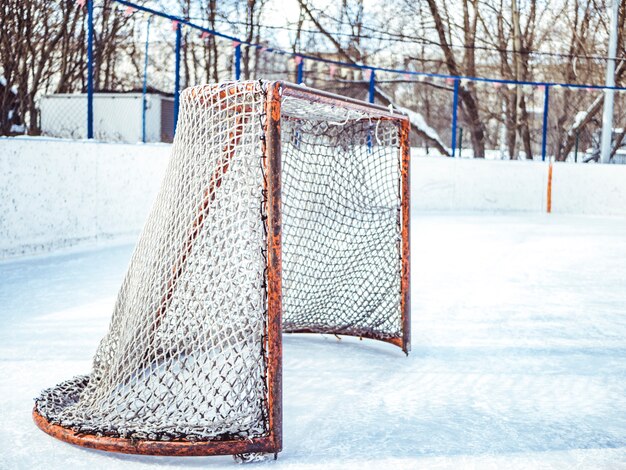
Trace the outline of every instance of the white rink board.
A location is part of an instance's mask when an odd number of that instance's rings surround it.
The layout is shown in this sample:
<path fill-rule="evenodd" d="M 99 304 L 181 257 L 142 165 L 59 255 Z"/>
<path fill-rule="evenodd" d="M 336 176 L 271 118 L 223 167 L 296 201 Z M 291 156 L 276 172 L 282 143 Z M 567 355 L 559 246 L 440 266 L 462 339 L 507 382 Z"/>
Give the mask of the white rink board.
<path fill-rule="evenodd" d="M 536 161 L 512 161 L 469 159 L 456 159 L 441 157 L 417 157 L 412 158 L 411 174 L 412 208 L 424 211 L 429 211 L 546 212 L 549 163 Z M 605 165 L 556 162 L 553 166 L 552 193 L 552 213 L 626 216 L 626 165 L 609 164 Z"/>
<path fill-rule="evenodd" d="M 51 251 L 59 248 L 127 237 L 136 237 L 141 229 L 159 187 L 171 149 L 169 144 L 118 144 L 38 138 L 0 138 L 0 259 Z M 421 149 L 414 149 L 411 165 L 411 196 L 413 209 L 421 211 L 449 211 L 507 213 L 516 212 L 545 213 L 547 200 L 548 164 L 543 162 L 476 160 L 417 156 Z M 555 163 L 552 187 L 552 213 L 626 216 L 626 165 L 608 165 Z"/>
<path fill-rule="evenodd" d="M 35 254 L 73 245 L 129 236 L 136 237 L 144 222 L 160 184 L 169 156 L 170 146 L 161 144 L 132 145 L 128 144 L 108 144 L 40 138 L 0 139 L 0 259 L 27 254 Z"/>
<path fill-rule="evenodd" d="M 423 211 L 442 211 L 541 212 L 545 211 L 547 175 L 547 165 L 536 162 L 502 161 L 465 159 L 438 157 L 413 157 L 411 164 L 411 182 L 412 208 Z"/>
<path fill-rule="evenodd" d="M 626 165 L 620 164 L 600 165 L 596 164 L 588 165 L 559 163 L 554 166 L 553 185 L 553 212 L 561 213 L 599 215 L 626 215 Z"/>

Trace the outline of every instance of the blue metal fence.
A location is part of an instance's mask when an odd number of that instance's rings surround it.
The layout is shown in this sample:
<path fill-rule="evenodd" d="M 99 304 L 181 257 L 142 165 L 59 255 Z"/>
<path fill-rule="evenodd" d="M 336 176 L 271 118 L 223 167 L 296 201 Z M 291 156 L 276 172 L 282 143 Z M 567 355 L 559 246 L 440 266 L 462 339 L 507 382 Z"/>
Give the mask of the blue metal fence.
<path fill-rule="evenodd" d="M 146 32 L 146 39 L 144 55 L 143 83 L 142 90 L 142 142 L 147 143 L 146 128 L 147 95 L 148 71 L 149 45 L 150 35 L 150 27 L 152 16 L 149 16 L 147 21 Z"/>
<path fill-rule="evenodd" d="M 173 127 L 175 131 L 178 116 L 181 81 L 181 50 L 183 38 L 183 28 L 190 28 L 203 34 L 232 41 L 234 47 L 233 56 L 233 73 L 235 81 L 241 79 L 242 45 L 259 50 L 262 53 L 269 53 L 292 57 L 295 62 L 295 76 L 298 83 L 304 83 L 305 63 L 323 63 L 335 67 L 341 67 L 361 70 L 368 78 L 368 98 L 371 103 L 375 102 L 377 90 L 377 73 L 392 73 L 421 80 L 426 79 L 442 79 L 453 85 L 452 98 L 450 153 L 452 157 L 456 156 L 459 100 L 461 86 L 470 82 L 492 83 L 498 86 L 530 86 L 544 89 L 544 96 L 541 138 L 541 159 L 546 160 L 549 117 L 549 95 L 551 87 L 566 87 L 570 89 L 582 89 L 602 91 L 607 89 L 626 90 L 625 88 L 594 85 L 526 81 L 518 81 L 480 77 L 454 76 L 445 74 L 396 69 L 336 60 L 299 53 L 295 53 L 250 42 L 234 36 L 209 29 L 186 19 L 124 0 L 113 0 L 134 10 L 149 15 L 146 28 L 145 56 L 143 70 L 142 133 L 142 141 L 146 142 L 147 77 L 150 34 L 150 19 L 155 16 L 170 20 L 174 26 L 175 38 L 174 117 Z M 87 52 L 87 138 L 94 138 L 94 0 L 87 0 L 88 17 Z"/>
<path fill-rule="evenodd" d="M 542 132 L 542 149 L 541 153 L 542 157 L 542 161 L 545 161 L 546 157 L 547 137 L 548 119 L 549 113 L 549 96 L 550 86 L 545 84 L 544 105 L 543 111 Z"/>
<path fill-rule="evenodd" d="M 457 129 L 458 115 L 458 105 L 459 93 L 460 79 L 456 78 L 454 81 L 453 102 L 452 115 L 452 125 L 451 129 L 452 133 L 451 144 L 451 156 L 455 157 L 457 141 L 456 140 Z"/>
<path fill-rule="evenodd" d="M 175 134 L 178 118 L 179 109 L 180 101 L 180 69 L 181 55 L 182 33 L 182 26 L 180 22 L 176 22 L 175 25 L 176 38 L 175 45 L 175 75 L 174 98 L 174 132 Z"/>
<path fill-rule="evenodd" d="M 94 24 L 93 13 L 93 4 L 94 0 L 88 0 L 88 34 L 87 57 L 87 138 L 92 140 L 94 136 L 93 127 L 93 96 L 94 88 L 93 84 L 94 72 L 93 49 Z"/>

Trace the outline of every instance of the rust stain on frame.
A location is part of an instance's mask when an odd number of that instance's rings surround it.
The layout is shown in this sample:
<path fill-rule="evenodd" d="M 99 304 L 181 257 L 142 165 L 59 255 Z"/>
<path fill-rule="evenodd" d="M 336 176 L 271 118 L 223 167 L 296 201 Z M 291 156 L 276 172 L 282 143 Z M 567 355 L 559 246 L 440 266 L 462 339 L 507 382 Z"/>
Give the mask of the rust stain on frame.
<path fill-rule="evenodd" d="M 53 437 L 71 444 L 103 451 L 131 454 L 158 455 L 163 456 L 199 456 L 222 455 L 249 453 L 276 453 L 275 440 L 270 436 L 251 439 L 198 441 L 175 440 L 169 441 L 137 440 L 94 435 L 90 434 L 82 434 L 75 431 L 49 422 L 34 409 L 33 414 L 34 422 L 40 429 Z"/>
<path fill-rule="evenodd" d="M 268 384 L 269 428 L 275 447 L 274 452 L 279 452 L 282 448 L 282 253 L 281 162 L 281 82 L 271 82 L 268 87 L 266 107 L 265 149 L 266 163 L 267 218 L 268 228 L 267 239 L 268 333 L 267 350 L 268 370 L 267 374 Z"/>
<path fill-rule="evenodd" d="M 410 350 L 411 330 L 410 307 L 410 137 L 410 123 L 408 118 L 402 118 L 399 131 L 401 167 L 401 180 L 400 184 L 401 196 L 401 301 L 402 328 L 402 349 L 407 355 Z"/>

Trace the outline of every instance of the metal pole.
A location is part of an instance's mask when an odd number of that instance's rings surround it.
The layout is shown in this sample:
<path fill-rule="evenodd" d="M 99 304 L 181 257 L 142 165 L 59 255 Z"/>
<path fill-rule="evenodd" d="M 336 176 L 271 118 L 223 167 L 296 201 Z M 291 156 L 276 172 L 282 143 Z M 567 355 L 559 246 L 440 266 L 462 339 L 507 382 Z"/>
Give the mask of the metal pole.
<path fill-rule="evenodd" d="M 370 103 L 374 103 L 375 99 L 375 71 L 374 69 L 370 69 L 369 86 L 369 96 L 368 98 Z"/>
<path fill-rule="evenodd" d="M 461 126 L 459 129 L 459 140 L 458 144 L 459 152 L 459 158 L 463 157 L 462 156 L 463 134 L 463 129 Z"/>
<path fill-rule="evenodd" d="M 87 7 L 88 5 L 88 33 L 87 56 L 87 138 L 92 140 L 94 136 L 93 125 L 94 116 L 93 113 L 93 99 L 94 95 L 93 78 L 93 70 L 94 66 L 93 59 L 93 38 L 94 34 L 93 19 L 93 0 L 88 0 Z"/>
<path fill-rule="evenodd" d="M 542 161 L 545 161 L 546 157 L 547 135 L 548 122 L 549 98 L 549 92 L 550 88 L 549 85 L 545 85 L 544 105 L 543 116 L 542 141 Z"/>
<path fill-rule="evenodd" d="M 614 89 L 605 89 L 605 94 L 602 123 L 601 148 L 600 158 L 602 163 L 608 163 L 610 159 L 613 127 L 614 99 Z M 615 58 L 617 51 L 618 21 L 619 0 L 613 0 L 609 35 L 610 33 L 608 52 L 608 57 L 606 71 L 606 87 L 615 87 Z"/>
<path fill-rule="evenodd" d="M 454 81 L 453 109 L 452 110 L 452 122 L 451 155 L 453 157 L 455 157 L 456 143 L 457 119 L 458 119 L 458 101 L 460 80 L 457 77 Z"/>
<path fill-rule="evenodd" d="M 149 16 L 147 22 L 147 27 L 146 36 L 144 66 L 143 86 L 142 107 L 142 142 L 146 144 L 146 121 L 147 99 L 147 75 L 148 61 L 149 43 L 150 27 L 152 16 Z"/>
<path fill-rule="evenodd" d="M 579 133 L 577 130 L 576 134 L 575 145 L 575 163 L 577 163 L 578 150 L 579 146 Z"/>
<path fill-rule="evenodd" d="M 297 84 L 301 84 L 303 83 L 304 69 L 303 70 L 304 64 L 304 60 L 300 57 L 299 60 L 297 64 Z"/>
<path fill-rule="evenodd" d="M 177 122 L 178 118 L 180 94 L 180 68 L 181 52 L 182 32 L 182 28 L 180 23 L 176 23 L 176 35 L 175 58 L 175 79 L 174 102 L 174 135 L 176 131 Z"/>
<path fill-rule="evenodd" d="M 235 80 L 240 80 L 241 76 L 241 44 L 237 44 L 235 47 Z"/>

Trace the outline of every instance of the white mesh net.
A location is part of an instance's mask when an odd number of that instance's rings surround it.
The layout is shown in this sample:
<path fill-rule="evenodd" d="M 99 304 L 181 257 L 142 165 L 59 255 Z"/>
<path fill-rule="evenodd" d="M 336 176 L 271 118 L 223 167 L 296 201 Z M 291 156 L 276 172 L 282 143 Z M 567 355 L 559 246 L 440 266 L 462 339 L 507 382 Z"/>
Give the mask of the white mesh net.
<path fill-rule="evenodd" d="M 266 342 L 268 325 L 267 298 L 266 156 L 263 152 L 266 88 L 261 82 L 242 82 L 189 88 L 182 93 L 179 121 L 172 156 L 160 193 L 137 246 L 116 303 L 110 328 L 97 350 L 91 375 L 77 377 L 45 391 L 35 404 L 38 412 L 50 422 L 83 433 L 134 439 L 203 441 L 266 436 L 269 432 Z M 397 123 L 373 119 L 363 112 L 285 96 L 282 103 L 283 279 L 283 314 L 285 330 L 329 332 L 385 338 L 401 337 L 400 286 L 400 158 Z"/>
<path fill-rule="evenodd" d="M 362 112 L 286 98 L 283 103 L 282 129 L 283 227 L 283 327 L 285 331 L 331 333 L 388 339 L 401 337 L 400 292 L 401 253 L 400 248 L 400 155 L 397 123 L 385 120 L 373 120 Z"/>
<path fill-rule="evenodd" d="M 53 423 L 85 432 L 128 438 L 158 440 L 184 437 L 189 440 L 234 437 L 255 437 L 267 433 L 264 337 L 266 328 L 265 247 L 262 152 L 260 144 L 263 133 L 264 95 L 258 86 L 220 86 L 185 90 L 181 99 L 180 119 L 170 163 L 159 195 L 133 256 L 116 304 L 109 332 L 98 347 L 91 376 L 79 378 L 47 391 L 38 402 L 38 410 Z"/>

